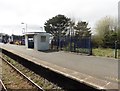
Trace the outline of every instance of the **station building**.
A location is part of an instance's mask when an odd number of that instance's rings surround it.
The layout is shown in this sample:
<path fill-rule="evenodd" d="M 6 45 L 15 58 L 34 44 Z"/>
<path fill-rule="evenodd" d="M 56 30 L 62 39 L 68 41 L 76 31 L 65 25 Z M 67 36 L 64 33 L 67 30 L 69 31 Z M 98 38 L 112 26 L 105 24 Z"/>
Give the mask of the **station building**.
<path fill-rule="evenodd" d="M 50 34 L 45 32 L 28 32 L 26 33 L 25 34 L 25 46 L 28 48 L 32 48 L 36 50 L 43 50 L 41 51 L 49 50 L 49 44 L 50 38 Z"/>

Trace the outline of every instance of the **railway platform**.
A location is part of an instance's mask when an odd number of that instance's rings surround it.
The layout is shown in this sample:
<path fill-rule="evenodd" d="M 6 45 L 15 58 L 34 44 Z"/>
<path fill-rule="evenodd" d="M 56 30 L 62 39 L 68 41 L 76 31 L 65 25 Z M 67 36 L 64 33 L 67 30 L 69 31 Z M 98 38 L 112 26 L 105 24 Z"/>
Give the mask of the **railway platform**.
<path fill-rule="evenodd" d="M 24 46 L 15 45 L 7 44 L 0 44 L 0 48 L 7 51 L 17 55 L 34 63 L 38 65 L 42 66 L 55 72 L 63 75 L 66 77 L 79 81 L 81 83 L 86 84 L 89 86 L 91 86 L 97 89 L 118 89 L 119 87 L 118 82 L 119 84 L 119 79 L 118 68 L 119 63 L 118 59 L 111 58 L 97 57 L 91 56 L 79 55 L 71 53 L 67 53 L 62 51 L 58 52 L 44 52 L 38 51 L 31 49 L 29 49 Z"/>

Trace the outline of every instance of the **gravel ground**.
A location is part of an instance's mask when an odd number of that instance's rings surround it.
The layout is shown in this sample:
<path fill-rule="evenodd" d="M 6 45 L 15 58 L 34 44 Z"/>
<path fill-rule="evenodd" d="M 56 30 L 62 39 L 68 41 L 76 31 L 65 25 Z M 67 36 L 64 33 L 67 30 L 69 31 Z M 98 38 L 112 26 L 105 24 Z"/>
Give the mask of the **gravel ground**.
<path fill-rule="evenodd" d="M 3 54 L 3 57 L 6 59 L 18 69 L 23 73 L 37 84 L 42 87 L 42 88 L 46 90 L 50 90 L 55 89 L 55 91 L 60 90 L 60 91 L 64 91 L 61 87 L 57 86 L 58 85 L 51 82 L 37 74 L 25 67 L 19 63 L 14 60 Z"/>
<path fill-rule="evenodd" d="M 19 74 L 11 67 L 6 63 L 3 61 L 2 64 L 2 80 L 4 84 L 7 89 L 34 89 L 36 88 L 31 85 L 33 84 L 28 83 L 26 79 L 25 79 L 21 76 L 19 75 L 21 74 Z"/>

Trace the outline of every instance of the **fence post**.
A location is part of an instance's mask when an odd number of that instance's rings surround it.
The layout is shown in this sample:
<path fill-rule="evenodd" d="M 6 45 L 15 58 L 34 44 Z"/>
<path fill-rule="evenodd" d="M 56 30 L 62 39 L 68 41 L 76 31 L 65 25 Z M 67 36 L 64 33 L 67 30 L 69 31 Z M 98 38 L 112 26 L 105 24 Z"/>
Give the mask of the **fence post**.
<path fill-rule="evenodd" d="M 117 41 L 115 41 L 115 58 L 117 58 Z"/>
<path fill-rule="evenodd" d="M 89 41 L 89 55 L 92 55 L 92 44 L 91 40 L 91 36 L 90 34 Z"/>

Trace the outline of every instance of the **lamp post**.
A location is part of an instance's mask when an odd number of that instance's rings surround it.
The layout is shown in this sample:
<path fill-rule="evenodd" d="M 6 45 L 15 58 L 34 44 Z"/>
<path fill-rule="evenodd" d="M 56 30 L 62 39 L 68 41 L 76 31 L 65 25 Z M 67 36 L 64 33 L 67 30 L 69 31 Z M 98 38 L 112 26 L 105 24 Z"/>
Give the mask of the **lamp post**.
<path fill-rule="evenodd" d="M 25 39 L 25 33 L 27 33 L 27 25 L 27 24 L 23 22 L 20 24 L 25 24 L 25 28 L 21 28 L 24 30 L 23 32 L 23 36 L 22 41 L 24 40 L 23 44 L 27 45 L 26 44 Z M 26 30 L 26 31 L 25 31 L 25 30 Z"/>
<path fill-rule="evenodd" d="M 22 34 L 26 33 L 25 32 L 25 28 L 22 28 Z"/>
<path fill-rule="evenodd" d="M 26 25 L 25 29 L 26 31 L 23 33 L 27 32 L 27 25 L 27 24 L 23 22 L 20 24 L 25 24 Z"/>

